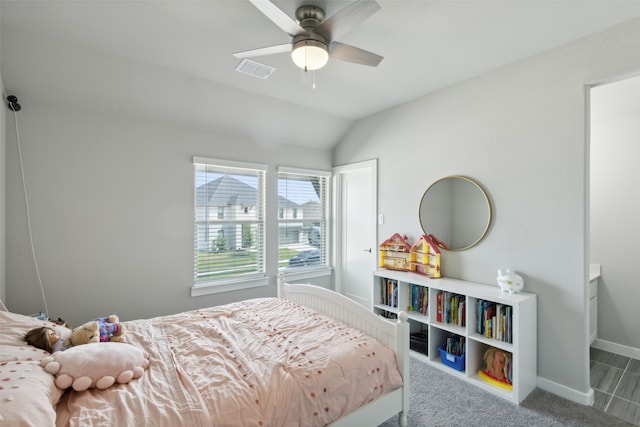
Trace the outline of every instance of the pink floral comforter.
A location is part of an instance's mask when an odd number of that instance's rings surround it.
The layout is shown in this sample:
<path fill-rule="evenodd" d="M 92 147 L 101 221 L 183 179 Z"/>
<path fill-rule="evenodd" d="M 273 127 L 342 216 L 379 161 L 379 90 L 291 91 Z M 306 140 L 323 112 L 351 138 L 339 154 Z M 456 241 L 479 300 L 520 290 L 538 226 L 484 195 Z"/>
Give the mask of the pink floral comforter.
<path fill-rule="evenodd" d="M 144 320 L 125 322 L 128 340 L 150 353 L 150 366 L 144 376 L 127 384 L 115 386 L 105 390 L 92 389 L 80 392 L 67 392 L 57 406 L 57 426 L 88 426 L 324 426 L 383 394 L 401 386 L 402 382 L 393 353 L 373 338 L 313 310 L 280 298 L 262 298 Z"/>

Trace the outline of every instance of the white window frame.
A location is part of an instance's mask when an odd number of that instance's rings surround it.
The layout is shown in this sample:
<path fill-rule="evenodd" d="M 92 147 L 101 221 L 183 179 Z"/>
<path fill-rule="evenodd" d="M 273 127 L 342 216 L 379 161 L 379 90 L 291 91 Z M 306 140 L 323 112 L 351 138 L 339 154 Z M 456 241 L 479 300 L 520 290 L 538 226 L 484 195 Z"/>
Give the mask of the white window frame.
<path fill-rule="evenodd" d="M 305 217 L 304 209 L 298 208 L 296 218 L 293 218 L 293 214 L 288 215 L 285 208 L 284 215 L 280 217 L 281 206 L 278 206 L 278 247 L 279 251 L 283 244 L 280 230 L 283 225 L 289 223 L 304 223 L 305 219 L 310 219 L 314 222 L 320 222 L 320 243 L 318 247 L 320 250 L 320 263 L 316 265 L 301 266 L 291 267 L 279 264 L 278 271 L 283 272 L 287 278 L 292 278 L 299 279 L 322 276 L 331 274 L 330 258 L 329 253 L 330 243 L 329 238 L 331 225 L 329 220 L 330 216 L 331 186 L 331 171 L 324 171 L 280 166 L 278 169 L 278 174 L 277 178 L 278 182 L 286 175 L 291 175 L 294 180 L 296 176 L 309 176 L 321 178 L 322 180 L 320 199 L 320 213 L 310 218 Z M 280 186 L 278 183 L 278 199 L 280 199 Z"/>
<path fill-rule="evenodd" d="M 265 203 L 266 195 L 266 181 L 267 165 L 201 157 L 193 157 L 194 177 L 194 271 L 193 284 L 191 288 L 191 295 L 196 296 L 269 285 L 269 281 L 266 275 L 265 257 L 266 253 L 266 207 Z M 203 220 L 198 218 L 197 194 L 198 184 L 198 170 L 209 166 L 214 170 L 246 170 L 258 176 L 257 202 L 255 207 L 257 218 L 249 222 L 255 224 L 259 231 L 256 241 L 255 249 L 257 252 L 256 259 L 257 272 L 233 275 L 213 279 L 197 280 L 198 272 L 198 224 L 213 224 L 218 217 L 217 209 L 213 218 Z M 235 221 L 225 218 L 223 221 L 238 225 L 247 224 L 246 220 Z"/>

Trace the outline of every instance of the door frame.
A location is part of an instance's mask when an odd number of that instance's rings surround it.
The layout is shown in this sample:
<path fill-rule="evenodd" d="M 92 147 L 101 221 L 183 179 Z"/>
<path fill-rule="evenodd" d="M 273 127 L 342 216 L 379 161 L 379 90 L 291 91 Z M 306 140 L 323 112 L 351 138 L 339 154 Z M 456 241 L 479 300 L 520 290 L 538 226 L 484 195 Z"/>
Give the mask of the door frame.
<path fill-rule="evenodd" d="M 371 200 L 370 213 L 373 226 L 371 232 L 373 239 L 372 251 L 377 251 L 377 198 L 378 158 L 335 167 L 333 168 L 332 191 L 332 219 L 333 217 L 332 238 L 333 245 L 332 256 L 332 262 L 335 268 L 334 281 L 334 289 L 341 294 L 343 293 L 342 281 L 344 264 L 345 248 L 345 239 L 342 238 L 344 227 L 343 228 L 344 218 L 343 211 L 344 207 L 342 202 L 344 175 L 357 170 L 368 169 L 370 173 L 372 201 Z M 372 265 L 373 270 L 377 270 L 377 255 Z"/>

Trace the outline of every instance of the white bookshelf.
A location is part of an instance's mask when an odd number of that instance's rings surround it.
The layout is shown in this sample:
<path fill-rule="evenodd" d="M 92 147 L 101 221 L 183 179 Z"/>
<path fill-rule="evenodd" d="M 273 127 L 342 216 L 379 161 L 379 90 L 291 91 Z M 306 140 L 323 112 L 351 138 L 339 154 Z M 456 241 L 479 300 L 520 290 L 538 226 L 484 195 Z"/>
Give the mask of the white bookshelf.
<path fill-rule="evenodd" d="M 523 292 L 512 294 L 503 293 L 499 287 L 449 278 L 432 279 L 420 274 L 393 270 L 379 270 L 374 273 L 372 292 L 373 311 L 383 316 L 392 317 L 400 311 L 406 311 L 409 315 L 409 321 L 412 333 L 421 331 L 427 334 L 427 354 L 411 350 L 411 356 L 423 362 L 436 367 L 496 395 L 518 404 L 535 388 L 537 373 L 537 298 L 535 294 Z M 480 300 L 493 302 L 511 307 L 511 342 L 487 337 L 477 332 L 477 307 Z M 478 373 L 484 366 L 484 354 L 491 347 L 512 353 L 512 389 L 508 390 L 485 381 L 479 377 Z M 437 293 L 446 291 L 460 295 L 460 300 L 465 302 L 465 326 L 437 321 Z M 464 337 L 466 345 L 465 360 L 461 371 L 444 364 L 441 359 L 439 348 L 451 334 Z M 417 285 L 428 289 L 428 304 L 426 313 L 411 312 L 410 285 Z M 397 295 L 394 301 L 382 301 L 383 294 L 382 287 L 389 279 L 397 282 Z"/>

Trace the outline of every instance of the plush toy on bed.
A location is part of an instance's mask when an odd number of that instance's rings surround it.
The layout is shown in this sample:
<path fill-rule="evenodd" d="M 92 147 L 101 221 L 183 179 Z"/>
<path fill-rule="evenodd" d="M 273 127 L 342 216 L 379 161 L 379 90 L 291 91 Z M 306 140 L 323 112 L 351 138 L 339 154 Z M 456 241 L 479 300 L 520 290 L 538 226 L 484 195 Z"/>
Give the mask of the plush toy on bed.
<path fill-rule="evenodd" d="M 77 345 L 100 342 L 125 342 L 124 327 L 119 321 L 118 315 L 111 315 L 110 316 L 97 319 L 73 329 L 69 336 L 63 337 L 58 331 L 51 327 L 44 326 L 32 329 L 28 331 L 24 338 L 27 343 L 33 346 L 52 353 L 65 350 L 73 346 Z"/>
<path fill-rule="evenodd" d="M 101 342 L 125 342 L 124 331 L 124 326 L 119 321 L 118 316 L 114 315 L 109 315 L 111 316 L 98 318 L 73 329 L 71 336 L 65 340 L 65 346 L 67 347 L 85 344 Z"/>
<path fill-rule="evenodd" d="M 40 362 L 45 371 L 55 376 L 54 384 L 61 389 L 72 388 L 77 391 L 85 390 L 90 388 L 105 389 L 115 385 L 128 383 L 132 380 L 141 377 L 149 365 L 149 355 L 138 347 L 128 343 L 106 342 L 98 346 L 82 345 L 73 347 L 66 351 L 57 352 L 52 355 L 44 357 Z"/>
<path fill-rule="evenodd" d="M 50 340 L 58 340 L 52 346 L 64 341 L 63 351 L 51 351 L 52 355 L 44 357 L 40 363 L 44 370 L 55 377 L 55 385 L 62 390 L 71 387 L 78 392 L 91 388 L 105 389 L 118 384 L 125 384 L 134 379 L 141 377 L 149 365 L 148 355 L 138 347 L 125 342 L 125 329 L 115 314 L 110 316 L 99 318 L 73 329 L 68 339 L 60 338 L 55 334 Z M 96 346 L 86 345 L 91 343 L 102 343 Z"/>

